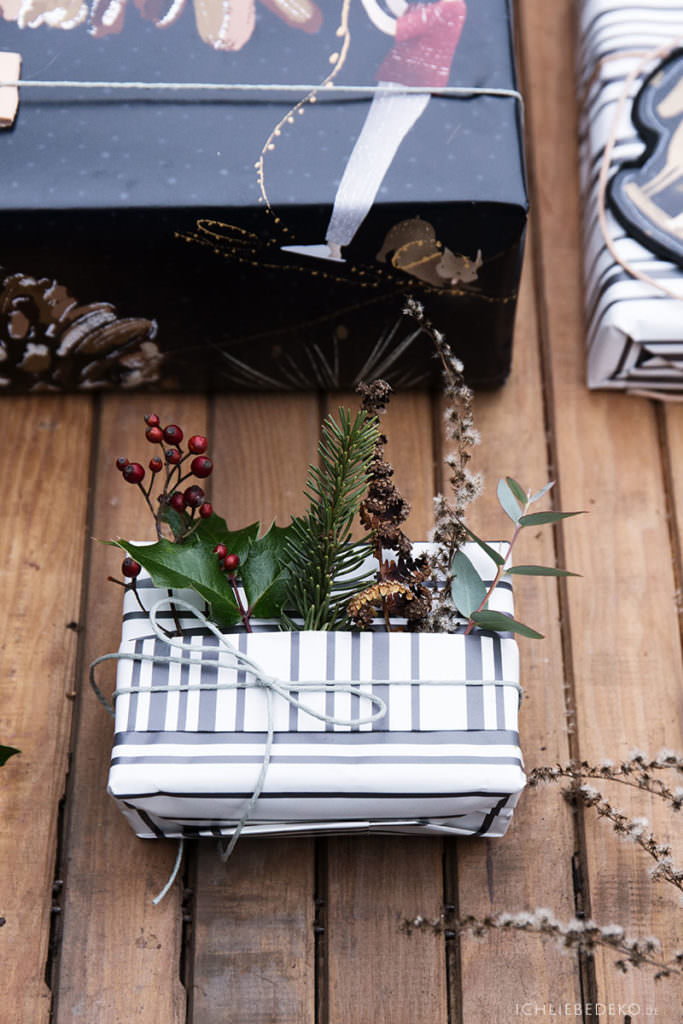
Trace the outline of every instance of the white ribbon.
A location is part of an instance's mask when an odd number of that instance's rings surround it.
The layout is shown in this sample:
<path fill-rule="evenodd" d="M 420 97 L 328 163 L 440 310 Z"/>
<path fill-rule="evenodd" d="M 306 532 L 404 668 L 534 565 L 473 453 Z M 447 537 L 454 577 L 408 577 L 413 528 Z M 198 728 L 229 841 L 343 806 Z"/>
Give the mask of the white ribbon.
<path fill-rule="evenodd" d="M 451 96 L 461 96 L 480 95 L 516 99 L 523 107 L 523 98 L 519 91 L 513 89 L 466 86 L 447 86 L 430 88 L 397 84 L 387 89 L 387 85 L 357 85 L 313 84 L 174 82 L 47 80 L 15 79 L 7 82 L 0 79 L 0 87 L 54 89 L 52 88 L 98 90 L 106 89 L 144 91 L 214 91 L 232 93 L 257 92 L 277 92 L 298 94 L 315 93 L 336 93 L 372 95 L 377 92 L 395 91 L 401 94 L 412 93 Z"/>

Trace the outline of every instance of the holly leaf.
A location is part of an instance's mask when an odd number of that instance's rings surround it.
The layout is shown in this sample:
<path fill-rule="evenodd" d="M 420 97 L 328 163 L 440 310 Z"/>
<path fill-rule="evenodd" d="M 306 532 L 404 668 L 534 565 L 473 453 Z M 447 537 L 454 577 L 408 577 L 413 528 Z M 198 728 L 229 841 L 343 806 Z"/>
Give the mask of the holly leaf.
<path fill-rule="evenodd" d="M 527 495 L 524 489 L 514 478 L 508 476 L 505 478 L 514 496 L 524 508 L 527 502 Z"/>
<path fill-rule="evenodd" d="M 523 515 L 519 518 L 519 525 L 526 526 L 540 525 L 559 522 L 560 520 L 586 513 L 584 509 L 576 512 L 557 512 L 549 511 L 534 513 Z"/>
<path fill-rule="evenodd" d="M 8 761 L 10 757 L 20 753 L 20 750 L 11 746 L 0 745 L 0 767 L 4 765 Z"/>
<path fill-rule="evenodd" d="M 540 576 L 567 577 L 570 576 L 579 576 L 580 574 L 553 567 L 533 565 L 517 565 L 507 569 L 507 575 Z"/>
<path fill-rule="evenodd" d="M 469 618 L 474 611 L 479 608 L 486 596 L 487 589 L 479 574 L 466 554 L 461 551 L 457 551 L 451 565 L 451 573 L 453 577 L 451 591 L 454 603 L 462 615 Z"/>
<path fill-rule="evenodd" d="M 121 539 L 116 543 L 147 570 L 156 587 L 176 589 L 191 588 L 201 595 L 209 605 L 212 620 L 222 629 L 240 621 L 240 615 L 234 595 L 228 581 L 219 566 L 218 559 L 212 550 L 213 544 L 198 536 L 199 530 L 180 545 L 164 539 L 150 545 L 137 545 Z"/>
<path fill-rule="evenodd" d="M 175 539 L 179 538 L 185 531 L 190 524 L 191 520 L 189 515 L 184 512 L 180 512 L 168 505 L 161 510 L 161 520 L 169 526 Z"/>
<path fill-rule="evenodd" d="M 501 566 L 505 564 L 505 557 L 501 555 L 494 549 L 472 532 L 472 530 L 467 527 L 465 527 L 467 533 L 476 544 L 493 560 L 496 565 Z"/>
<path fill-rule="evenodd" d="M 491 630 L 501 632 L 511 632 L 519 634 L 529 638 L 543 639 L 543 635 L 520 622 L 500 612 L 490 610 L 486 609 L 479 612 L 475 612 L 470 615 L 470 619 L 478 626 L 483 629 Z"/>
<path fill-rule="evenodd" d="M 517 500 L 509 484 L 506 479 L 501 478 L 498 483 L 497 490 L 497 494 L 499 502 L 502 508 L 512 521 L 516 524 L 520 521 L 521 509 Z"/>
<path fill-rule="evenodd" d="M 194 534 L 202 543 L 208 545 L 213 555 L 213 548 L 219 543 L 225 544 L 229 553 L 236 554 L 240 560 L 240 564 L 245 562 L 252 546 L 258 535 L 260 528 L 260 522 L 256 522 L 240 530 L 230 531 L 225 520 L 216 514 L 212 514 L 208 519 L 202 521 Z"/>
<path fill-rule="evenodd" d="M 252 616 L 256 618 L 280 618 L 286 597 L 288 574 L 286 563 L 285 546 L 291 527 L 277 527 L 274 523 L 265 534 L 252 543 L 245 564 L 240 567 L 239 574 L 245 591 Z"/>

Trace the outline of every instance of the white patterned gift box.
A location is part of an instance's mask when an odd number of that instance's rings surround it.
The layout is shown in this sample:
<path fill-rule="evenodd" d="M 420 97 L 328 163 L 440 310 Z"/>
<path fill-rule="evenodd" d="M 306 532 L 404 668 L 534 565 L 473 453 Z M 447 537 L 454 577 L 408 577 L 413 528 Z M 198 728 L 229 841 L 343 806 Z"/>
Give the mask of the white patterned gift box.
<path fill-rule="evenodd" d="M 421 634 L 396 631 L 338 632 L 282 632 L 274 624 L 258 623 L 251 635 L 238 628 L 222 636 L 259 667 L 259 676 L 286 684 L 294 702 L 255 683 L 253 674 L 227 657 L 220 641 L 183 609 L 176 610 L 185 635 L 182 650 L 155 636 L 132 594 L 126 593 L 115 705 L 115 734 L 108 788 L 139 837 L 230 836 L 253 796 L 268 753 L 264 782 L 243 830 L 244 835 L 269 835 L 360 832 L 502 836 L 525 782 L 518 732 L 519 680 L 518 647 L 512 635 L 477 630 L 465 637 L 463 625 L 455 634 Z M 146 609 L 169 593 L 155 589 L 148 576 L 140 574 L 137 590 Z M 512 614 L 511 586 L 504 581 L 494 592 L 491 608 Z M 492 578 L 493 562 L 474 544 L 467 551 L 485 578 Z M 173 593 L 203 610 L 202 599 L 187 590 Z M 174 613 L 168 608 L 159 618 L 169 624 Z"/>
<path fill-rule="evenodd" d="M 608 200 L 606 214 L 607 229 L 620 258 L 674 294 L 670 296 L 652 284 L 632 277 L 615 259 L 606 246 L 598 221 L 599 199 L 598 181 L 606 145 L 613 128 L 616 134 L 609 167 L 609 181 L 621 169 L 644 159 L 646 146 L 632 119 L 634 98 L 645 81 L 654 71 L 658 61 L 642 59 L 645 52 L 666 46 L 683 35 L 683 0 L 664 0 L 653 5 L 644 0 L 580 0 L 578 87 L 582 105 L 580 120 L 581 183 L 583 198 L 584 271 L 587 333 L 587 379 L 589 387 L 667 392 L 683 390 L 683 269 L 677 263 L 646 246 L 616 218 Z M 683 222 L 683 197 L 679 167 L 668 180 L 673 190 L 678 189 L 678 220 Z M 620 117 L 617 106 L 626 88 L 626 98 Z M 640 68 L 634 80 L 627 88 L 627 77 Z M 676 230 L 679 246 L 682 238 L 680 224 Z M 654 210 L 646 196 L 641 202 Z M 649 190 L 639 189 L 642 196 Z"/>

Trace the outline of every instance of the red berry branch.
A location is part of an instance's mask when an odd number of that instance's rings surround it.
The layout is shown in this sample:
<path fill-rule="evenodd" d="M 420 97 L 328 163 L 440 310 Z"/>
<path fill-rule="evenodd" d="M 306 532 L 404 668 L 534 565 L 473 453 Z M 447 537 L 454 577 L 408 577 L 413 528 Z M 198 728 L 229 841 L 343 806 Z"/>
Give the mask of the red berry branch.
<path fill-rule="evenodd" d="M 144 483 L 146 472 L 141 463 L 131 462 L 124 456 L 116 458 L 116 467 L 126 482 L 138 486 L 154 518 L 158 538 L 162 539 L 164 535 L 163 528 L 165 523 L 169 525 L 175 542 L 180 544 L 195 531 L 201 520 L 209 518 L 213 511 L 202 487 L 197 484 L 181 487 L 189 478 L 207 479 L 213 471 L 213 461 L 205 454 L 208 447 L 207 438 L 202 435 L 190 436 L 185 452 L 182 446 L 184 431 L 176 424 L 162 426 L 158 414 L 148 414 L 145 418 L 146 427 L 145 436 L 149 443 L 160 446 L 162 454 L 153 456 L 148 463 L 150 474 L 148 482 Z M 156 508 L 152 501 L 151 493 L 157 478 L 161 483 L 161 489 L 156 498 Z M 180 524 L 169 516 L 170 509 L 180 517 Z"/>
<path fill-rule="evenodd" d="M 241 619 L 245 627 L 246 632 L 253 632 L 250 624 L 250 620 L 252 612 L 252 608 L 245 608 L 240 593 L 237 582 L 236 572 L 240 564 L 240 560 L 238 555 L 234 553 L 229 553 L 225 544 L 220 543 L 215 546 L 214 551 L 218 558 L 220 567 L 225 573 L 232 588 L 239 611 Z"/>

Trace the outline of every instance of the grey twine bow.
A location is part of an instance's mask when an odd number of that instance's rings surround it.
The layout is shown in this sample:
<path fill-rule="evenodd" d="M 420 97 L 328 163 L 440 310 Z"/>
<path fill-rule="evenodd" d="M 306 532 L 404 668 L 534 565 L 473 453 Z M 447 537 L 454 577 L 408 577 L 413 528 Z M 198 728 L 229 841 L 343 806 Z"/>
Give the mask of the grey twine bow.
<path fill-rule="evenodd" d="M 263 760 L 253 791 L 226 847 L 219 841 L 219 855 L 223 862 L 227 862 L 255 805 L 263 790 L 271 757 L 274 735 L 273 708 L 273 695 L 277 694 L 292 706 L 326 723 L 355 727 L 376 722 L 387 714 L 387 705 L 380 697 L 351 684 L 327 681 L 301 682 L 286 682 L 266 673 L 253 659 L 239 651 L 197 608 L 180 598 L 164 596 L 148 612 L 151 628 L 156 637 L 171 647 L 186 649 L 183 639 L 169 636 L 158 623 L 157 618 L 162 607 L 172 603 L 174 607 L 187 610 L 216 638 L 225 655 L 210 659 L 211 666 L 243 671 L 248 675 L 246 681 L 179 686 L 173 690 L 211 690 L 236 689 L 240 687 L 258 687 L 264 690 L 266 699 L 267 731 Z M 369 701 L 377 710 L 369 716 L 344 718 L 326 714 L 303 701 L 296 693 L 331 692 L 349 694 Z M 100 656 L 90 664 L 90 683 L 98 699 L 113 717 L 115 713 L 113 705 L 106 699 L 95 680 L 95 668 L 103 662 L 123 659 L 160 664 L 197 666 L 208 663 L 201 658 L 194 658 L 121 651 Z M 158 903 L 165 896 L 178 873 L 182 858 L 183 840 L 181 839 L 175 866 L 167 884 L 153 902 Z M 119 695 L 142 692 L 139 688 L 119 687 L 112 694 L 114 701 Z M 145 687 L 144 693 L 169 692 L 171 688 L 168 684 Z"/>

